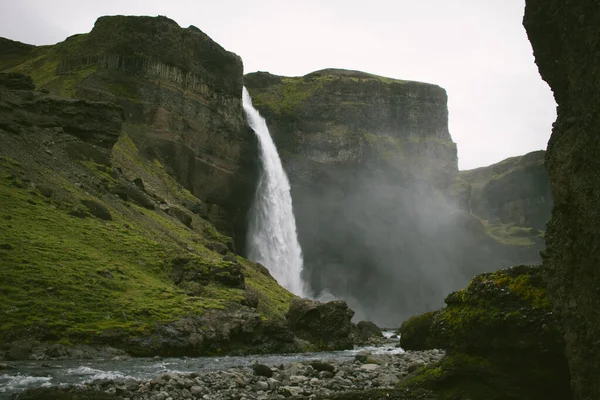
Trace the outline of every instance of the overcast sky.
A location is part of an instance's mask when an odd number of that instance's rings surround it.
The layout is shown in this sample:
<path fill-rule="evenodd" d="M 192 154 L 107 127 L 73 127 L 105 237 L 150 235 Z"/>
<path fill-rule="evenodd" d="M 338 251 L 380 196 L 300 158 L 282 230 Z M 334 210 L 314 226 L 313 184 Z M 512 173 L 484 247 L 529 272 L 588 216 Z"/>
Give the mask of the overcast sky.
<path fill-rule="evenodd" d="M 368 1 L 346 0 L 217 0 L 104 0 L 100 1 L 66 0 L 0 0 L 0 36 L 33 44 L 52 44 L 63 40 L 69 35 L 90 31 L 97 16 L 116 14 L 139 15 L 166 15 L 185 27 L 195 25 L 225 48 L 241 55 L 247 73 L 259 70 L 282 75 L 298 76 L 320 69 L 332 67 L 360 70 L 394 78 L 435 83 L 445 88 L 449 96 L 450 132 L 458 144 L 460 169 L 467 169 L 491 164 L 508 157 L 545 148 L 555 116 L 555 104 L 550 90 L 539 76 L 522 23 L 524 0 L 372 0 Z"/>

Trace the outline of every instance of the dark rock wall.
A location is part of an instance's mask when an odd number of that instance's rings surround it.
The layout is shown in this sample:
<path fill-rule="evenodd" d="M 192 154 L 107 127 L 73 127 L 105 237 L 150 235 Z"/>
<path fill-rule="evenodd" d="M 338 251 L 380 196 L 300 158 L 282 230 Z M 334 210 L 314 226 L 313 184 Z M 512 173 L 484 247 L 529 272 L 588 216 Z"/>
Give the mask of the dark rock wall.
<path fill-rule="evenodd" d="M 571 373 L 574 399 L 600 399 L 600 381 L 598 377 L 600 369 L 600 254 L 600 150 L 600 12 L 600 3 L 594 0 L 527 0 L 524 24 L 533 47 L 536 63 L 543 78 L 552 88 L 558 106 L 557 117 L 547 149 L 546 160 L 554 202 L 552 217 L 548 225 L 546 240 L 548 256 L 543 263 L 550 273 L 550 293 L 552 301 L 561 318 Z"/>
<path fill-rule="evenodd" d="M 10 50 L 0 67 L 4 64 L 17 71 L 32 75 L 37 86 L 53 93 L 91 100 L 115 102 L 124 108 L 126 120 L 123 132 L 133 140 L 142 155 L 150 159 L 157 158 L 178 182 L 204 203 L 209 210 L 208 216 L 221 232 L 235 237 L 238 249 L 244 247 L 246 213 L 253 195 L 256 176 L 257 147 L 254 135 L 247 125 L 243 114 L 241 101 L 243 65 L 239 56 L 225 50 L 195 27 L 181 28 L 173 21 L 165 17 L 139 17 L 111 16 L 99 18 L 90 34 L 72 36 L 63 42 L 48 48 L 27 47 L 15 42 L 5 41 L 0 44 Z"/>

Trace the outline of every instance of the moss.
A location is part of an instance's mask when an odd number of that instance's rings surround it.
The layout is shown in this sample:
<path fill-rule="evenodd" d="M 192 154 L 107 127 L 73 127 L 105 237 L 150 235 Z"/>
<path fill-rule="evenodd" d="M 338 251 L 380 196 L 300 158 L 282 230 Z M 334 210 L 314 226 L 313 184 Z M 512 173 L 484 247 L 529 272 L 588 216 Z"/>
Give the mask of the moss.
<path fill-rule="evenodd" d="M 430 329 L 438 312 L 437 311 L 433 311 L 417 316 L 410 317 L 407 321 L 403 322 L 398 332 L 401 336 L 400 341 L 401 347 L 406 350 L 423 350 L 436 348 L 436 344 L 431 341 Z"/>
<path fill-rule="evenodd" d="M 207 285 L 200 296 L 189 296 L 170 280 L 172 258 L 190 253 L 206 262 L 217 266 L 224 262 L 220 255 L 204 248 L 202 236 L 162 213 L 136 206 L 118 207 L 92 196 L 58 176 L 50 178 L 56 188 L 68 190 L 72 204 L 84 199 L 92 199 L 105 205 L 112 215 L 113 221 L 104 221 L 91 217 L 79 218 L 68 215 L 71 208 L 69 203 L 43 199 L 26 189 L 13 186 L 10 170 L 17 168 L 18 162 L 3 156 L 0 165 L 4 171 L 0 183 L 0 230 L 4 233 L 0 269 L 0 316 L 0 340 L 8 342 L 26 334 L 41 335 L 42 340 L 91 340 L 103 331 L 119 329 L 133 336 L 148 332 L 157 324 L 166 323 L 187 315 L 200 315 L 207 309 L 223 309 L 244 299 L 244 291 L 215 284 Z M 260 298 L 259 310 L 267 317 L 282 317 L 292 296 L 270 278 L 256 271 L 250 262 L 239 258 L 248 286 L 255 289 Z M 96 174 L 101 173 L 93 163 L 86 164 Z"/>
<path fill-rule="evenodd" d="M 493 223 L 487 220 L 482 220 L 485 229 L 485 233 L 497 242 L 508 245 L 521 246 L 532 246 L 536 244 L 536 241 L 542 240 L 544 236 L 544 232 L 537 229 L 519 226 L 512 224 Z"/>

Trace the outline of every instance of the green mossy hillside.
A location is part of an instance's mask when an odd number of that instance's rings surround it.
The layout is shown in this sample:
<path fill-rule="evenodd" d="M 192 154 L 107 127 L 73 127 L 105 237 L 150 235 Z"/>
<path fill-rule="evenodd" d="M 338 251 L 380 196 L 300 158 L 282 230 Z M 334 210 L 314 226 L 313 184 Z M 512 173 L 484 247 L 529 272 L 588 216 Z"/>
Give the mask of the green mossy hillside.
<path fill-rule="evenodd" d="M 190 295 L 171 280 L 172 260 L 186 254 L 200 259 L 204 264 L 218 268 L 230 264 L 219 254 L 206 248 L 205 243 L 219 238 L 213 227 L 205 236 L 185 226 L 159 210 L 149 210 L 132 203 L 118 204 L 104 196 L 96 197 L 61 177 L 47 172 L 42 185 L 19 161 L 3 156 L 1 163 L 0 201 L 3 205 L 0 214 L 0 250 L 2 261 L 0 271 L 0 313 L 3 317 L 0 326 L 0 341 L 9 343 L 26 335 L 49 341 L 93 342 L 103 331 L 121 329 L 133 336 L 148 333 L 155 327 L 189 315 L 201 315 L 208 309 L 225 309 L 244 300 L 245 291 L 214 283 L 204 286 L 200 295 Z M 242 265 L 247 287 L 259 294 L 259 312 L 266 317 L 282 317 L 292 296 L 250 262 L 238 257 L 238 262 Z M 81 200 L 92 200 L 105 206 L 113 218 L 109 221 L 94 218 L 81 204 Z M 75 207 L 84 211 L 82 216 L 70 215 Z M 50 197 L 43 196 L 47 188 L 54 188 Z"/>

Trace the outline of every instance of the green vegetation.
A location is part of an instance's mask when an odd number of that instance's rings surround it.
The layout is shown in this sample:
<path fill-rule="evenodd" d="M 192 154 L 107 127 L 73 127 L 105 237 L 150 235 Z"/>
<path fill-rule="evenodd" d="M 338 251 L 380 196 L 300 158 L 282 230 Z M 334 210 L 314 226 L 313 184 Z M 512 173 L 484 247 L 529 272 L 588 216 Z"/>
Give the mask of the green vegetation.
<path fill-rule="evenodd" d="M 42 332 L 45 340 L 90 340 L 105 330 L 120 329 L 134 336 L 148 332 L 158 324 L 166 323 L 187 315 L 200 315 L 207 309 L 223 309 L 244 299 L 244 291 L 212 283 L 204 287 L 200 296 L 190 296 L 170 279 L 172 259 L 187 254 L 217 268 L 224 263 L 220 255 L 205 248 L 203 244 L 218 237 L 226 239 L 214 231 L 207 239 L 161 212 L 149 210 L 130 203 L 125 207 L 101 198 L 95 198 L 65 179 L 49 174 L 49 184 L 68 193 L 66 202 L 64 196 L 43 197 L 30 185 L 15 176 L 25 172 L 19 162 L 9 157 L 1 157 L 0 164 L 2 172 L 0 186 L 0 229 L 3 233 L 0 245 L 0 294 L 3 300 L 0 304 L 0 340 L 9 342 L 29 333 Z M 259 311 L 266 317 L 282 317 L 293 295 L 282 288 L 271 278 L 261 273 L 248 261 L 238 257 L 249 288 L 259 295 Z M 108 208 L 113 221 L 104 221 L 91 216 L 78 203 L 84 199 L 95 200 Z M 112 180 L 109 168 L 84 162 L 91 174 Z M 69 215 L 70 210 L 82 209 L 85 219 Z"/>
<path fill-rule="evenodd" d="M 540 267 L 518 266 L 492 273 L 488 273 L 475 276 L 467 288 L 449 295 L 446 299 L 447 307 L 437 312 L 431 323 L 430 313 L 407 322 L 420 329 L 419 334 L 429 338 L 436 346 L 447 350 L 447 355 L 440 363 L 422 368 L 416 373 L 400 383 L 401 388 L 416 388 L 432 390 L 444 400 L 473 399 L 492 399 L 503 400 L 561 398 L 569 398 L 569 377 L 561 334 L 558 330 L 547 295 L 544 279 L 544 270 Z"/>
<path fill-rule="evenodd" d="M 406 350 L 424 350 L 436 348 L 435 344 L 431 340 L 430 329 L 438 312 L 437 311 L 433 311 L 417 316 L 412 316 L 406 321 L 404 321 L 398 331 L 401 336 L 400 341 L 401 347 Z"/>
<path fill-rule="evenodd" d="M 322 93 L 326 93 L 333 85 L 342 83 L 357 84 L 373 83 L 375 82 L 387 84 L 403 84 L 407 82 L 366 73 L 354 71 L 332 70 L 322 70 L 307 75 L 303 77 L 281 77 L 281 80 L 276 83 L 252 92 L 254 105 L 258 108 L 263 109 L 267 109 L 270 113 L 287 115 L 294 114 L 303 101 Z"/>
<path fill-rule="evenodd" d="M 544 232 L 537 229 L 518 226 L 514 224 L 501 224 L 499 223 L 495 224 L 485 220 L 481 220 L 485 229 L 486 234 L 491 237 L 497 242 L 508 245 L 521 246 L 531 246 L 535 244 L 535 239 L 538 238 L 542 240 L 544 236 Z"/>

